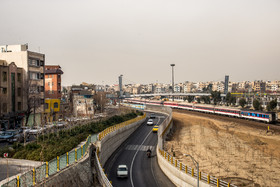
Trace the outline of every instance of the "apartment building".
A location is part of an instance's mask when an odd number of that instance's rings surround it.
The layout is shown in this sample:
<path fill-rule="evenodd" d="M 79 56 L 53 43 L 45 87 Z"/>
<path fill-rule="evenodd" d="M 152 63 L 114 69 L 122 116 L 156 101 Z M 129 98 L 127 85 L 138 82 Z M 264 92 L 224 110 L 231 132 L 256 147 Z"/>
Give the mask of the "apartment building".
<path fill-rule="evenodd" d="M 9 64 L 13 63 L 17 68 L 21 68 L 22 74 L 20 77 L 22 77 L 23 85 L 23 93 L 25 89 L 27 97 L 23 97 L 21 104 L 22 111 L 27 111 L 27 106 L 31 106 L 32 110 L 36 110 L 31 113 L 40 114 L 44 112 L 44 101 L 45 95 L 44 90 L 45 78 L 44 80 L 45 62 L 45 55 L 40 53 L 34 52 L 28 50 L 28 44 L 23 45 L 8 45 L 0 46 L 0 59 L 5 61 L 8 65 Z M 41 115 L 35 115 L 37 120 L 33 120 L 31 116 L 29 119 L 31 123 L 35 121 L 40 125 Z M 19 103 L 15 104 L 19 106 Z M 14 78 L 17 79 L 17 77 Z"/>
<path fill-rule="evenodd" d="M 9 64 L 5 61 L 4 60 L 0 60 L 0 78 L 1 76 L 0 83 L 0 118 L 1 122 L 0 125 L 0 130 L 4 128 L 5 129 L 9 129 L 20 125 L 19 123 L 21 120 L 23 116 L 23 104 L 22 106 L 24 96 L 23 91 L 23 69 L 16 66 L 14 62 L 13 62 Z"/>
<path fill-rule="evenodd" d="M 63 73 L 60 66 L 58 65 L 45 65 L 45 98 L 56 99 L 61 99 L 62 94 L 61 93 L 61 76 Z"/>

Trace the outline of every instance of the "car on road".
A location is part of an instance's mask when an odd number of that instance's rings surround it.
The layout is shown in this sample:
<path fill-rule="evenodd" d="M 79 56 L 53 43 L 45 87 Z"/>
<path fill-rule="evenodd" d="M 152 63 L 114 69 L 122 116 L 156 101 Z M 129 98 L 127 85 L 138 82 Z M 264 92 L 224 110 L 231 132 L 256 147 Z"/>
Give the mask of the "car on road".
<path fill-rule="evenodd" d="M 155 113 L 151 113 L 150 115 L 150 119 L 155 119 L 156 117 Z"/>
<path fill-rule="evenodd" d="M 157 133 L 159 127 L 160 126 L 156 125 L 154 126 L 152 131 L 155 133 Z"/>
<path fill-rule="evenodd" d="M 153 125 L 153 119 L 149 119 L 147 122 L 147 125 Z"/>
<path fill-rule="evenodd" d="M 117 177 L 120 178 L 127 178 L 128 176 L 128 167 L 125 165 L 119 165 L 117 169 Z"/>
<path fill-rule="evenodd" d="M 39 127 L 40 128 L 34 128 L 29 130 L 29 134 L 35 135 L 40 134 L 42 133 L 43 129 Z"/>

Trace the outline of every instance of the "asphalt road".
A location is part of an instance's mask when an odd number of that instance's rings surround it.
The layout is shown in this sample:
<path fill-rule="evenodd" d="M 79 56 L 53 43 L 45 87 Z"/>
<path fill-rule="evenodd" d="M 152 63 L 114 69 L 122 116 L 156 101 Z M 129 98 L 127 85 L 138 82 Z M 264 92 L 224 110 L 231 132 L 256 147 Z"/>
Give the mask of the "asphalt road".
<path fill-rule="evenodd" d="M 140 187 L 149 186 L 157 187 L 166 186 L 170 187 L 175 186 L 161 170 L 158 165 L 157 160 L 156 150 L 157 140 L 157 134 L 152 132 L 153 126 L 147 126 L 145 121 L 120 147 L 114 152 L 108 160 L 105 165 L 105 171 L 108 175 L 109 180 L 112 181 L 113 186 L 126 187 L 126 186 L 133 187 Z M 117 168 L 121 164 L 126 164 L 129 170 L 129 177 L 124 179 L 119 179 L 116 174 Z M 158 113 L 156 119 L 154 119 L 154 123 L 161 124 L 166 117 Z M 152 151 L 152 157 L 150 158 L 146 157 L 146 152 L 149 147 Z"/>

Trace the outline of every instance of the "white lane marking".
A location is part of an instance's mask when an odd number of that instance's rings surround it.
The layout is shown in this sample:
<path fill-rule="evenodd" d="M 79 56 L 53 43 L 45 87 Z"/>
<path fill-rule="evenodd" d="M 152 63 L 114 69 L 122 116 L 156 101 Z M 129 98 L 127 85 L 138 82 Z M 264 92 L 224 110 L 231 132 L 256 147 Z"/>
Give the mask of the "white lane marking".
<path fill-rule="evenodd" d="M 134 162 L 134 161 L 139 150 L 138 148 L 136 152 L 137 153 L 135 153 L 133 158 L 132 161 L 130 169 L 130 178 L 132 186 L 133 187 L 134 187 L 132 176 L 132 171 L 134 170 L 132 170 Z M 152 129 L 145 138 L 141 144 L 141 147 L 143 145 L 146 140 L 152 132 Z M 156 124 L 158 124 L 160 120 L 158 120 Z"/>

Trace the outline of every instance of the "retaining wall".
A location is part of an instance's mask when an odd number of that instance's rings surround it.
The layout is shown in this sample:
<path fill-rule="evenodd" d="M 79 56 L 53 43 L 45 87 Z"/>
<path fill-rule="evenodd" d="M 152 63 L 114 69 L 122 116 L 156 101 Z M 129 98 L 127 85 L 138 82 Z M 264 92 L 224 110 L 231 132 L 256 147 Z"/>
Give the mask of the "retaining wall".
<path fill-rule="evenodd" d="M 123 128 L 120 128 L 111 132 L 105 136 L 99 141 L 97 141 L 97 145 L 99 148 L 99 156 L 101 164 L 102 165 L 104 165 L 108 159 L 112 154 L 128 137 L 144 122 L 146 118 L 145 118 L 133 123 L 122 127 Z"/>

